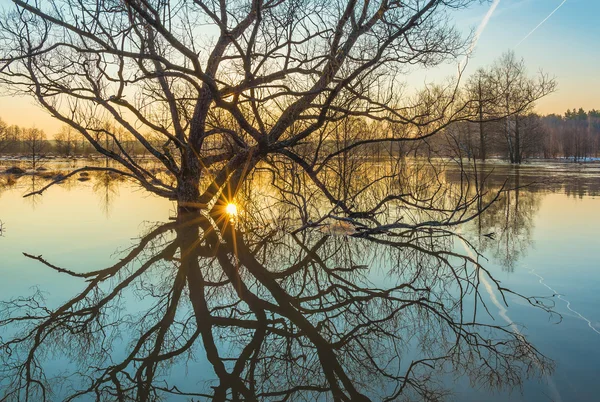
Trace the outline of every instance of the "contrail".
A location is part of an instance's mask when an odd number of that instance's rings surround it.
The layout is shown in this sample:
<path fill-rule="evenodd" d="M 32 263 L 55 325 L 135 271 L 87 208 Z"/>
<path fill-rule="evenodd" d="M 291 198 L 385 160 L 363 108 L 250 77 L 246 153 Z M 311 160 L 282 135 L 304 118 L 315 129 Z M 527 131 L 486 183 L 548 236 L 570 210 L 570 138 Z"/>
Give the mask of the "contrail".
<path fill-rule="evenodd" d="M 463 71 L 470 56 L 477 44 L 481 35 L 486 27 L 493 14 L 501 0 L 494 0 L 488 11 L 478 26 L 474 36 L 470 44 L 466 54 L 464 58 L 459 62 L 458 67 L 458 75 L 460 76 Z"/>
<path fill-rule="evenodd" d="M 473 50 L 477 44 L 480 37 L 492 16 L 495 10 L 500 2 L 500 0 L 494 0 L 493 4 L 490 7 L 488 11 L 480 23 L 475 33 L 475 35 L 471 43 L 467 54 L 470 55 Z"/>
<path fill-rule="evenodd" d="M 544 19 L 521 40 L 515 47 L 516 48 L 518 47 L 542 25 L 557 11 L 565 4 L 567 0 L 563 0 L 548 16 Z"/>

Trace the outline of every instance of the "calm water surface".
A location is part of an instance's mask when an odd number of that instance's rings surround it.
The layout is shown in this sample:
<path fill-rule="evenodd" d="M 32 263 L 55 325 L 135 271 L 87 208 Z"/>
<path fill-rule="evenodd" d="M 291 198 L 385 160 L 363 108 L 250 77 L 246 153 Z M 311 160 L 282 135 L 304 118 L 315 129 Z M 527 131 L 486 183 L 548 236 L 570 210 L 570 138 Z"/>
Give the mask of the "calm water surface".
<path fill-rule="evenodd" d="M 482 253 L 481 262 L 502 285 L 524 295 L 547 297 L 554 303 L 555 315 L 532 307 L 519 297 L 507 295 L 508 309 L 492 293 L 481 292 L 491 314 L 490 322 L 500 325 L 509 325 L 526 335 L 537 350 L 555 362 L 554 372 L 539 379 L 525 380 L 523 387 L 493 391 L 473 384 L 450 369 L 439 379 L 452 393 L 448 400 L 541 401 L 597 401 L 600 394 L 600 251 L 600 165 L 534 164 L 515 169 L 499 164 L 484 167 L 491 173 L 488 181 L 500 183 L 508 177 L 514 184 L 537 183 L 506 194 L 479 219 L 473 220 L 459 229 L 466 240 Z M 159 222 L 167 223 L 175 210 L 171 202 L 148 194 L 129 183 L 95 177 L 85 182 L 72 181 L 53 187 L 41 196 L 23 199 L 23 194 L 45 183 L 41 178 L 24 176 L 0 189 L 0 220 L 3 224 L 3 235 L 0 239 L 0 294 L 3 301 L 42 291 L 48 307 L 58 306 L 82 290 L 84 279 L 63 275 L 24 255 L 40 256 L 59 267 L 67 267 L 78 272 L 89 272 L 105 268 L 118 262 L 138 240 Z M 201 351 L 192 360 L 174 363 L 163 375 L 182 387 L 201 389 L 216 378 L 211 365 Z M 368 279 L 374 283 L 387 280 L 389 273 L 383 272 L 390 255 L 366 248 L 361 258 L 370 271 Z M 125 303 L 118 314 L 142 311 L 147 303 L 137 290 L 124 295 Z M 50 354 L 46 363 L 46 373 L 59 373 L 72 367 L 72 358 Z M 453 249 L 465 253 L 465 242 L 454 241 Z M 117 356 L 124 353 L 115 342 L 113 353 Z M 10 329 L 4 328 L 3 338 L 10 336 Z M 53 400 L 62 400 L 58 391 Z M 453 181 L 453 174 L 449 171 L 448 178 Z M 125 334 L 121 342 L 129 342 Z M 405 350 L 407 357 L 414 351 Z"/>

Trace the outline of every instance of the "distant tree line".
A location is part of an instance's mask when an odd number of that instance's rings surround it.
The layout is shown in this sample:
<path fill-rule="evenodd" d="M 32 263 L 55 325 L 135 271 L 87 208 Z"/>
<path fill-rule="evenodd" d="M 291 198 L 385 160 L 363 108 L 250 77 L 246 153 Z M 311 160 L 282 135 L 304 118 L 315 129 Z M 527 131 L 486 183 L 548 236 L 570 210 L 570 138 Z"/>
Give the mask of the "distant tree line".
<path fill-rule="evenodd" d="M 542 146 L 542 155 L 547 158 L 553 158 L 559 156 L 571 158 L 575 161 L 584 160 L 591 157 L 597 158 L 600 157 L 600 110 L 593 109 L 587 112 L 580 108 L 577 110 L 567 110 L 564 116 L 553 115 L 549 115 L 542 118 L 542 123 L 544 128 Z"/>
<path fill-rule="evenodd" d="M 507 52 L 489 68 L 481 68 L 466 81 L 463 95 L 471 100 L 471 115 L 477 118 L 454 123 L 445 129 L 444 135 L 426 143 L 428 151 L 432 148 L 445 156 L 456 155 L 474 159 L 485 160 L 490 157 L 506 159 L 512 163 L 520 164 L 526 158 L 567 158 L 577 161 L 600 156 L 600 111 L 569 110 L 562 116 L 554 114 L 542 116 L 534 112 L 535 100 L 555 90 L 555 82 L 542 75 L 535 77 L 528 76 L 523 59 L 518 60 L 512 52 Z"/>
<path fill-rule="evenodd" d="M 552 114 L 540 115 L 532 111 L 496 121 L 458 122 L 448 127 L 442 135 L 411 147 L 386 146 L 379 143 L 375 146 L 365 147 L 365 156 L 383 157 L 387 154 L 409 153 L 420 154 L 433 150 L 440 156 L 459 156 L 472 159 L 485 160 L 491 158 L 504 159 L 517 164 L 531 158 L 557 159 L 564 158 L 577 162 L 600 157 L 600 110 L 593 109 L 588 111 L 580 108 L 565 111 L 564 115 Z M 26 128 L 15 125 L 7 125 L 0 117 L 0 155 L 26 156 L 35 163 L 40 158 L 47 155 L 62 157 L 100 156 L 87 140 L 68 126 L 63 127 L 50 141 L 43 130 L 36 128 Z M 345 131 L 333 136 L 330 142 L 330 147 L 346 146 L 358 137 L 368 140 L 381 133 L 381 127 L 376 124 L 369 125 L 357 118 Z M 119 140 L 115 141 L 109 136 L 102 137 L 106 148 L 116 151 L 118 147 L 126 148 L 125 152 L 138 156 L 145 156 L 145 149 L 134 139 L 125 139 L 127 133 L 123 132 Z M 307 146 L 307 153 L 313 147 Z"/>
<path fill-rule="evenodd" d="M 468 158 L 483 160 L 490 158 L 501 158 L 517 164 L 522 163 L 525 159 L 536 158 L 552 159 L 563 158 L 578 162 L 600 157 L 600 111 L 594 109 L 586 111 L 580 108 L 566 111 L 565 115 L 552 114 L 543 116 L 533 112 L 511 117 L 503 121 L 481 122 L 463 122 L 452 125 L 435 142 L 437 151 L 444 156 L 460 156 Z M 482 131 L 484 136 L 482 141 Z"/>
<path fill-rule="evenodd" d="M 100 155 L 89 142 L 86 138 L 69 126 L 65 126 L 49 140 L 44 130 L 37 128 L 28 128 L 15 125 L 8 125 L 0 118 L 0 155 L 11 156 L 26 156 L 35 163 L 40 158 L 50 155 L 60 157 L 89 156 Z M 144 156 L 145 150 L 134 138 L 130 138 L 124 130 L 115 130 L 107 125 L 106 130 L 98 130 L 96 137 L 106 148 L 116 153 L 126 153 L 138 156 Z"/>

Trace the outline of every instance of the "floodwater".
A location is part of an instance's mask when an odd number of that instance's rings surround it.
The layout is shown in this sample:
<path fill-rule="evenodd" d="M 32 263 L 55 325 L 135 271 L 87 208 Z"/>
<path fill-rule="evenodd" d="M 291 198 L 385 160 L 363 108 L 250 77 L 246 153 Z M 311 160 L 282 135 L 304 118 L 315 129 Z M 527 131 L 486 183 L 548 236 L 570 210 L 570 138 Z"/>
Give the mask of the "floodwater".
<path fill-rule="evenodd" d="M 222 239 L 194 238 L 208 231 L 209 222 L 177 227 L 174 203 L 149 194 L 131 184 L 105 175 L 92 175 L 89 180 L 71 180 L 48 189 L 42 196 L 21 198 L 26 193 L 40 188 L 49 181 L 28 174 L 9 184 L 7 176 L 0 177 L 0 276 L 1 399 L 21 400 L 28 390 L 38 399 L 59 400 L 83 390 L 79 400 L 116 400 L 117 396 L 145 388 L 150 399 L 203 400 L 222 391 L 229 399 L 249 400 L 252 394 L 263 400 L 331 400 L 331 394 L 362 395 L 372 400 L 435 399 L 466 401 L 595 401 L 600 393 L 600 236 L 600 165 L 533 163 L 516 169 L 499 162 L 477 166 L 491 196 L 505 182 L 508 189 L 479 217 L 452 229 L 459 236 L 438 232 L 383 237 L 384 242 L 355 237 L 343 224 L 292 234 L 274 230 L 279 215 L 246 205 L 232 234 L 223 228 Z M 444 175 L 449 182 L 459 182 L 461 174 L 451 168 Z M 182 271 L 191 255 L 195 271 Z M 475 271 L 474 261 L 487 271 Z"/>

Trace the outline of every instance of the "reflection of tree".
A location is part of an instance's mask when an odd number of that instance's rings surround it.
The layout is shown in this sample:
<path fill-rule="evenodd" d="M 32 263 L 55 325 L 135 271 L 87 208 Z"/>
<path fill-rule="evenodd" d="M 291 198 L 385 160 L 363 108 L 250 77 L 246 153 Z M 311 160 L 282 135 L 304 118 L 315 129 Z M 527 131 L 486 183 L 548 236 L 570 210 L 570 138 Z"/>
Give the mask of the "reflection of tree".
<path fill-rule="evenodd" d="M 119 185 L 123 182 L 123 178 L 109 172 L 97 172 L 94 176 L 93 190 L 99 197 L 102 208 L 106 216 L 109 216 L 111 205 L 114 200 L 119 194 Z"/>
<path fill-rule="evenodd" d="M 481 241 L 478 248 L 482 252 L 489 250 L 494 259 L 508 271 L 513 271 L 519 259 L 525 256 L 532 243 L 532 235 L 535 213 L 539 210 L 542 195 L 530 186 L 532 182 L 522 183 L 520 168 L 513 170 L 502 196 L 490 206 L 485 214 L 481 214 L 476 220 L 478 237 Z M 497 189 L 491 181 L 484 183 L 494 194 Z M 491 240 L 481 236 L 486 234 L 493 234 Z"/>
<path fill-rule="evenodd" d="M 526 375 L 548 371 L 551 363 L 521 336 L 508 328 L 480 321 L 483 308 L 478 285 L 481 274 L 495 285 L 499 284 L 471 258 L 452 252 L 452 237 L 447 231 L 410 229 L 388 236 L 360 233 L 361 238 L 328 236 L 310 228 L 291 235 L 267 226 L 232 225 L 228 219 L 216 213 L 210 217 L 180 214 L 176 222 L 155 226 L 114 266 L 91 272 L 77 272 L 56 266 L 39 256 L 29 256 L 61 274 L 86 280 L 82 291 L 57 308 L 48 308 L 39 294 L 3 303 L 0 308 L 2 363 L 0 379 L 6 400 L 49 400 L 52 386 L 60 385 L 73 396 L 93 396 L 102 400 L 151 400 L 172 395 L 219 400 L 281 400 L 331 398 L 338 400 L 393 400 L 418 397 L 431 401 L 444 396 L 440 374 L 450 366 L 484 387 L 517 386 Z M 196 359 L 202 353 L 213 368 L 213 375 L 189 371 L 194 382 L 207 378 L 208 384 L 195 389 L 168 376 L 170 369 Z M 68 375 L 54 378 L 46 371 L 47 358 L 62 355 L 72 359 Z M 463 304 L 471 296 L 477 308 Z M 524 298 L 537 306 L 539 300 Z M 497 286 L 496 292 L 511 292 Z M 141 301 L 131 304 L 134 295 Z"/>
<path fill-rule="evenodd" d="M 39 190 L 43 185 L 42 179 L 38 177 L 34 174 L 26 176 L 24 176 L 28 179 L 25 184 L 26 189 L 27 193 L 32 193 Z M 32 196 L 27 198 L 28 202 L 29 202 L 33 209 L 41 202 L 41 196 L 37 195 Z"/>
<path fill-rule="evenodd" d="M 568 177 L 558 187 L 558 191 L 564 191 L 567 195 L 581 199 L 586 196 L 590 196 L 594 197 L 600 195 L 600 176 L 597 170 L 592 168 L 588 170 L 584 169 L 576 169 L 568 175 Z"/>

